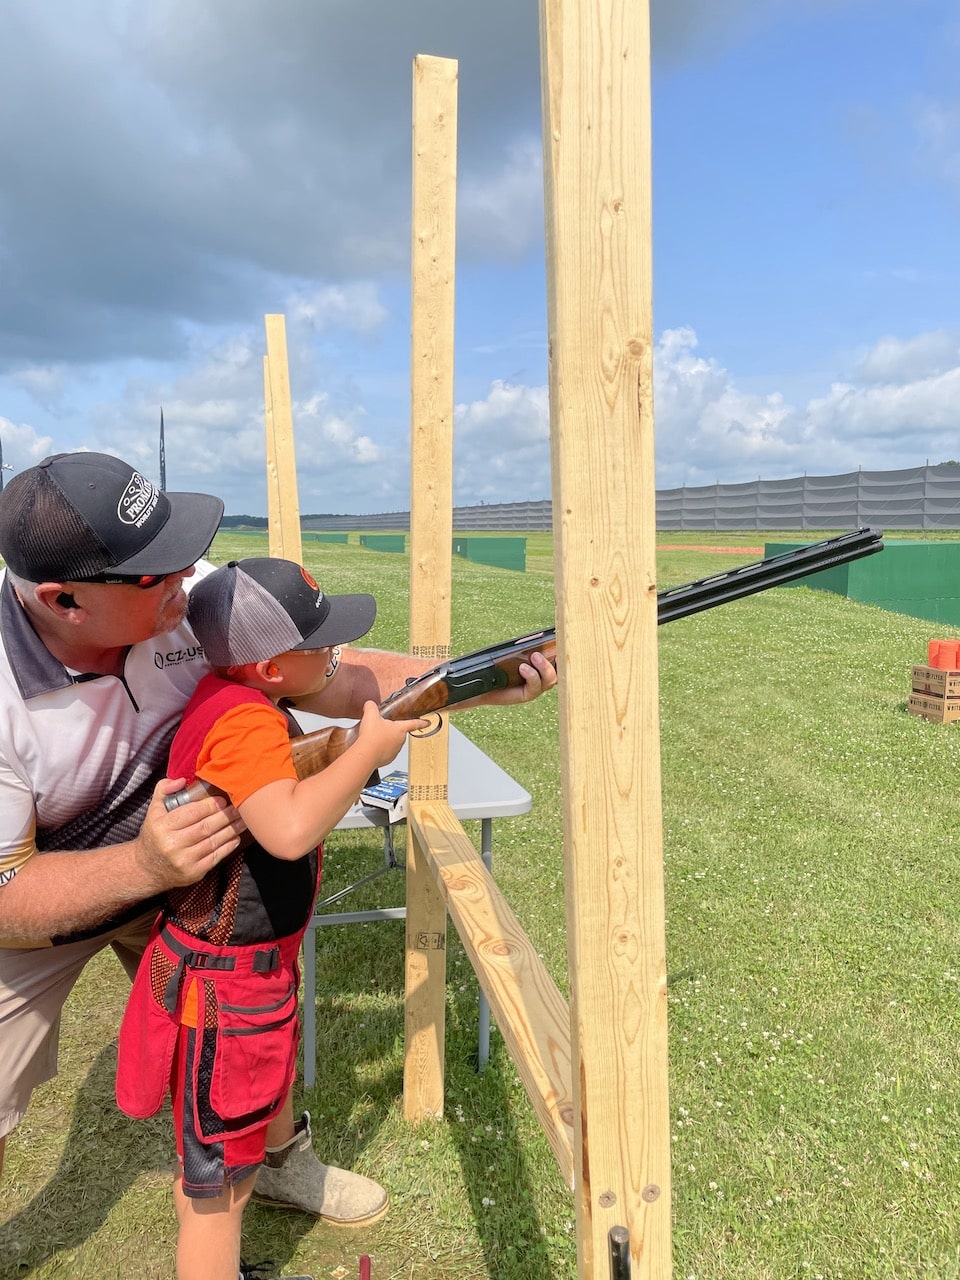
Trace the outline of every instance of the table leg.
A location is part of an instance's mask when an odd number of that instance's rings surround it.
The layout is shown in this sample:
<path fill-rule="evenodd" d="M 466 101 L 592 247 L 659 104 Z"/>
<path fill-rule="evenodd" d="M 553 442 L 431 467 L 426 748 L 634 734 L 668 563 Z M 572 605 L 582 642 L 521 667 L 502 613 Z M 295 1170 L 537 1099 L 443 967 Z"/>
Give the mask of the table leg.
<path fill-rule="evenodd" d="M 304 1088 L 311 1088 L 315 1085 L 316 1077 L 316 926 L 312 920 L 304 935 L 303 942 L 303 1042 L 304 1064 Z"/>
<path fill-rule="evenodd" d="M 489 1059 L 490 1039 L 490 1008 L 486 997 L 481 988 L 480 995 L 478 1029 L 478 1070 L 481 1074 L 485 1069 Z M 492 819 L 481 819 L 481 857 L 488 870 L 492 871 Z"/>

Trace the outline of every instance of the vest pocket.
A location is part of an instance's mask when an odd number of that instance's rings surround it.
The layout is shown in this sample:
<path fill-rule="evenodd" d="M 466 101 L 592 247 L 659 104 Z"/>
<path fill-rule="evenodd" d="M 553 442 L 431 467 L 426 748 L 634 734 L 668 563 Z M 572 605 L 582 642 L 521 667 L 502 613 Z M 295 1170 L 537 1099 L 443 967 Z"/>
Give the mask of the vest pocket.
<path fill-rule="evenodd" d="M 253 974 L 235 978 L 221 988 L 225 998 L 218 1001 L 216 1042 L 209 1094 L 212 1108 L 234 1134 L 239 1132 L 236 1122 L 249 1118 L 252 1123 L 259 1123 L 279 1107 L 294 1079 L 299 1034 L 297 988 L 290 984 L 288 974 L 282 978 L 282 985 Z M 208 996 L 216 997 L 217 992 L 208 990 Z"/>

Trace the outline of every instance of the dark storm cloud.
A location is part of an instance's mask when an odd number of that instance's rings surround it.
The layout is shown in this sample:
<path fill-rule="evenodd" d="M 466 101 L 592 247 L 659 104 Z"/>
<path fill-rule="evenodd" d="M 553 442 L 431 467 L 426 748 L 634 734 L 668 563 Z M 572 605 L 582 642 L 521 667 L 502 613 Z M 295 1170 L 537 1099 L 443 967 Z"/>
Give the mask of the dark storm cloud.
<path fill-rule="evenodd" d="M 3 109 L 0 113 L 0 344 L 4 368 L 51 361 L 83 362 L 139 355 L 166 360 L 182 351 L 184 324 L 219 325 L 275 309 L 296 282 L 367 278 L 405 271 L 409 249 L 411 64 L 417 52 L 453 57 L 459 60 L 460 174 L 483 182 L 520 138 L 529 146 L 539 133 L 538 13 L 534 0 L 491 0 L 481 5 L 434 0 L 155 0 L 148 4 L 99 0 L 1 0 Z M 760 3 L 659 0 L 653 6 L 654 35 L 673 59 L 727 19 L 746 18 Z M 478 219 L 464 218 L 460 255 L 495 252 Z"/>

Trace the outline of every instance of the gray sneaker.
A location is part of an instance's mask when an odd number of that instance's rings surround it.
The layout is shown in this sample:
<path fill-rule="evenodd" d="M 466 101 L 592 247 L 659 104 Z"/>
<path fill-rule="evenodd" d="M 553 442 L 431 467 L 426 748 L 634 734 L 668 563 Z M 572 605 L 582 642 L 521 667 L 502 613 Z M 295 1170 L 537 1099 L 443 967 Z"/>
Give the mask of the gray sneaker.
<path fill-rule="evenodd" d="M 389 1196 L 385 1189 L 369 1178 L 321 1163 L 313 1151 L 309 1112 L 304 1112 L 296 1126 L 294 1136 L 279 1148 L 269 1149 L 259 1172 L 253 1195 L 260 1202 L 299 1210 L 316 1216 L 328 1224 L 346 1227 L 365 1227 L 382 1220 L 389 1208 Z"/>

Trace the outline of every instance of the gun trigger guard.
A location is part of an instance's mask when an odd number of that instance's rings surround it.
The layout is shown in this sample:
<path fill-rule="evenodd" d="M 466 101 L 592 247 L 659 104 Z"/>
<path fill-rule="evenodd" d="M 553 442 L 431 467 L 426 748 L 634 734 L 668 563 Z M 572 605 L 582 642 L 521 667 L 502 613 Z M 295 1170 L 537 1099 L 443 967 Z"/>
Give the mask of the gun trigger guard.
<path fill-rule="evenodd" d="M 423 739 L 433 736 L 440 731 L 443 725 L 443 721 L 442 717 L 439 713 L 433 712 L 427 715 L 436 717 L 436 723 L 426 729 L 420 730 L 412 731 L 409 736 L 414 738 Z"/>

